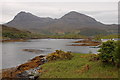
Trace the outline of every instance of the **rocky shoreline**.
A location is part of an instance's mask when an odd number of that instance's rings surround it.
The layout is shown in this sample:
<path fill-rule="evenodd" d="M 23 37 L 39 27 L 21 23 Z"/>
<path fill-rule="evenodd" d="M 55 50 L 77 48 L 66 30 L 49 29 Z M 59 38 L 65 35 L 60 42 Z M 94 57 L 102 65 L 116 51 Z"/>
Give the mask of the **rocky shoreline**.
<path fill-rule="evenodd" d="M 39 77 L 38 74 L 39 76 L 42 72 L 42 70 L 41 65 L 47 62 L 46 56 L 41 55 L 39 56 L 38 56 L 32 59 L 27 62 L 16 67 L 4 69 L 0 70 L 3 72 L 1 73 L 0 74 L 1 76 L 2 74 L 2 79 L 17 78 L 28 78 L 29 80 L 29 78 L 34 80 L 38 78 Z M 81 43 L 79 44 L 73 44 L 68 46 L 96 46 L 101 44 L 101 42 L 94 41 L 85 39 L 85 40 L 80 41 L 76 41 L 72 43 Z M 23 51 L 33 52 L 37 52 L 35 53 L 40 52 L 43 50 L 41 50 L 27 49 L 23 49 Z M 19 40 L 22 41 L 20 40 L 25 41 L 27 41 L 23 39 Z M 11 40 L 12 43 L 12 41 L 15 42 L 15 40 Z"/>
<path fill-rule="evenodd" d="M 18 78 L 23 79 L 21 78 L 27 79 L 31 79 L 35 80 L 39 77 L 38 74 L 41 74 L 42 70 L 40 69 L 43 69 L 39 66 L 47 62 L 46 56 L 41 55 L 39 56 L 38 56 L 32 59 L 27 62 L 16 67 L 4 69 L 2 69 L 2 73 L 0 73 L 2 75 L 2 79 L 14 79 Z"/>
<path fill-rule="evenodd" d="M 56 51 L 47 55 L 43 55 L 37 56 L 27 62 L 16 67 L 4 69 L 2 69 L 2 73 L 0 73 L 2 75 L 2 79 L 4 80 L 13 79 L 30 80 L 37 80 L 35 79 L 40 78 L 40 76 L 43 72 L 44 74 L 44 70 L 42 70 L 42 65 L 46 63 L 47 62 L 58 60 L 71 60 L 73 58 L 73 54 L 70 52 L 65 52 L 61 50 L 56 50 Z"/>
<path fill-rule="evenodd" d="M 24 42 L 28 40 L 29 39 L 2 39 L 4 40 L 0 40 L 0 42 Z"/>

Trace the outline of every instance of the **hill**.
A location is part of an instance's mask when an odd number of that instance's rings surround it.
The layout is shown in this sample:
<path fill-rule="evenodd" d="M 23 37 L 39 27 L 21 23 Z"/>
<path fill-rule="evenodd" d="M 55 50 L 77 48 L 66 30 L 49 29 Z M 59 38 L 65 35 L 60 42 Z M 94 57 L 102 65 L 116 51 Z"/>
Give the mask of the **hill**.
<path fill-rule="evenodd" d="M 74 34 L 66 33 L 68 34 L 64 34 L 58 35 L 60 34 L 48 35 L 36 33 L 33 33 L 29 31 L 24 30 L 22 29 L 23 30 L 15 28 L 6 26 L 5 25 L 1 25 L 3 26 L 0 26 L 0 30 L 1 32 L 0 33 L 3 33 L 1 34 L 0 35 L 0 39 L 4 38 L 2 39 L 38 39 L 43 38 L 41 39 L 45 38 L 49 38 L 60 39 L 74 39 L 78 38 L 76 39 L 81 38 L 85 38 L 87 37 L 82 35 L 76 34 L 72 33 Z"/>
<path fill-rule="evenodd" d="M 34 32 L 42 33 L 47 34 L 62 33 L 62 34 L 69 33 L 75 33 L 77 32 L 85 35 L 90 36 L 101 34 L 106 34 L 117 33 L 117 25 L 106 25 L 100 22 L 99 22 L 93 18 L 84 14 L 79 13 L 79 12 L 72 11 L 59 18 L 60 19 L 55 19 L 48 17 L 39 17 L 32 14 L 31 13 L 23 12 L 18 13 L 14 18 L 14 19 L 7 23 L 5 25 L 13 27 L 20 29 L 24 29 Z M 90 30 L 96 31 L 96 32 L 92 33 L 91 33 L 92 31 Z M 85 32 L 88 31 L 87 33 Z M 95 33 L 97 32 L 98 32 L 99 33 Z"/>
<path fill-rule="evenodd" d="M 3 25 L 1 26 L 0 26 L 2 30 L 2 35 L 3 39 L 6 38 L 4 39 L 11 38 L 13 39 L 18 38 L 26 38 L 30 37 L 31 32 L 27 31 L 24 31 L 14 28 Z"/>

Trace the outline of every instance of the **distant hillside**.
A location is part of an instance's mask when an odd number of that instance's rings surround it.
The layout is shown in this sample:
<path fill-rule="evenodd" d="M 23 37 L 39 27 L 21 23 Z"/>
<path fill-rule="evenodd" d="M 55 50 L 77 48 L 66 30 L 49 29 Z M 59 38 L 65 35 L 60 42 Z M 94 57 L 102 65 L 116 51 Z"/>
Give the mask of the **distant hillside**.
<path fill-rule="evenodd" d="M 42 17 L 38 17 L 30 13 L 22 12 L 18 13 L 14 18 L 14 19 L 7 23 L 5 25 L 13 27 L 20 29 L 24 29 L 34 32 L 42 33 L 47 34 L 61 33 L 64 34 L 69 32 L 74 33 L 78 32 L 79 33 L 84 35 L 91 36 L 96 35 L 96 33 L 99 34 L 106 34 L 117 33 L 117 25 L 106 25 L 102 23 L 97 21 L 93 18 L 83 14 L 73 11 L 71 11 L 60 18 L 58 19 L 53 19 L 48 17 L 44 18 Z M 96 32 L 93 32 L 94 31 Z"/>
<path fill-rule="evenodd" d="M 3 25 L 1 27 L 0 25 L 0 30 L 2 34 L 1 33 L 1 37 L 0 40 L 3 36 L 3 39 L 29 39 L 38 38 L 36 39 L 44 38 L 48 38 L 61 39 L 74 39 L 78 38 L 76 39 L 81 38 L 85 38 L 87 37 L 79 34 L 71 33 L 73 34 L 69 33 L 63 34 L 59 33 L 61 34 L 47 35 L 35 33 L 32 33 L 28 31 L 22 30 L 18 30 L 20 29 L 10 27 Z"/>
<path fill-rule="evenodd" d="M 5 33 L 3 32 L 7 32 L 20 33 L 32 33 L 29 31 L 22 31 L 18 29 L 11 27 L 7 27 L 9 26 L 2 25 L 2 32 Z"/>
<path fill-rule="evenodd" d="M 10 27 L 4 25 L 3 24 L 1 28 L 2 30 L 2 37 L 5 38 L 13 38 L 11 39 L 15 38 L 13 39 L 18 38 L 26 38 L 30 37 L 31 32 L 27 31 L 22 31 L 18 29 Z"/>

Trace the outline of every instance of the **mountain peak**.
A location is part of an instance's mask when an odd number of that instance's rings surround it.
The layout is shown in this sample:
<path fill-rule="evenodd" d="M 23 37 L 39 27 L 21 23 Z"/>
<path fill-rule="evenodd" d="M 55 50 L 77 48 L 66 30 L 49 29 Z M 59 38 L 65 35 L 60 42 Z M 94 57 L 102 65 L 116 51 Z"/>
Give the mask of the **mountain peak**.
<path fill-rule="evenodd" d="M 22 16 L 26 16 L 26 15 L 34 15 L 28 12 L 22 11 L 18 13 L 16 16 L 22 15 Z M 35 16 L 35 15 L 34 16 Z"/>
<path fill-rule="evenodd" d="M 36 19 L 35 20 L 37 19 L 38 21 L 38 17 L 28 12 L 22 11 L 18 13 L 14 18 L 14 20 L 16 20 L 23 21 L 24 19 L 24 21 Z"/>
<path fill-rule="evenodd" d="M 66 14 L 62 17 L 61 16 L 62 19 L 67 18 L 78 18 L 82 16 L 87 16 L 85 15 L 75 11 L 72 11 Z"/>
<path fill-rule="evenodd" d="M 79 14 L 80 16 L 81 13 L 75 11 L 71 11 L 68 13 L 66 14 Z"/>
<path fill-rule="evenodd" d="M 19 14 L 26 13 L 28 12 L 22 11 L 17 14 L 21 13 Z"/>
<path fill-rule="evenodd" d="M 97 23 L 97 21 L 93 18 L 84 14 L 78 13 L 80 12 L 72 11 L 66 14 L 62 17 L 61 16 L 61 20 L 69 24 L 74 24 L 75 23 L 79 25 L 84 25 L 88 24 L 93 26 L 93 25 Z"/>

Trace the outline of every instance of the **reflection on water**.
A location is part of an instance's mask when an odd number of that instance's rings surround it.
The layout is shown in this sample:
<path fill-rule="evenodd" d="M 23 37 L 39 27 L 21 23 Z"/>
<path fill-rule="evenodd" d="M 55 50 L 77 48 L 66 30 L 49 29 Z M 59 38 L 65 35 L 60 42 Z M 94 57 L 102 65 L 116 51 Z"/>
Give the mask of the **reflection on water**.
<path fill-rule="evenodd" d="M 7 68 L 16 66 L 23 63 L 28 60 L 32 58 L 41 54 L 41 55 L 45 55 L 54 51 L 58 49 L 64 50 L 65 51 L 69 51 L 77 53 L 88 53 L 90 52 L 97 53 L 97 49 L 95 48 L 89 48 L 89 46 L 65 46 L 73 43 L 70 43 L 77 40 L 78 39 L 32 39 L 34 40 L 30 40 L 27 42 L 13 42 L 3 43 L 2 46 L 2 59 L 3 63 L 2 64 L 2 68 Z M 25 49 L 32 49 L 43 50 L 43 52 L 37 53 L 38 54 L 34 53 L 25 51 L 22 50 Z"/>

